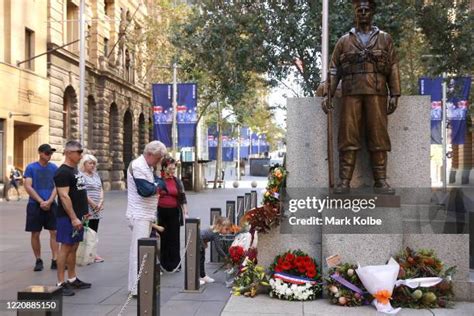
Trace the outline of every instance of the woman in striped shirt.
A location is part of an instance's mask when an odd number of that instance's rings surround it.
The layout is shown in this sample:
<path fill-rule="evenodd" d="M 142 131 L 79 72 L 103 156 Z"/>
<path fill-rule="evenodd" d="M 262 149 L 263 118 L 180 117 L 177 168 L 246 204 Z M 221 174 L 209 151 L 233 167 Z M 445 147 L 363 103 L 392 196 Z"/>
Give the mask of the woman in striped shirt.
<path fill-rule="evenodd" d="M 89 219 L 89 228 L 93 229 L 97 233 L 98 231 L 99 221 L 102 217 L 102 213 L 104 208 L 104 193 L 101 180 L 99 175 L 96 170 L 97 158 L 90 154 L 84 155 L 79 167 L 84 179 L 87 192 L 90 218 Z M 105 260 L 98 255 L 96 255 L 95 262 L 102 262 Z"/>

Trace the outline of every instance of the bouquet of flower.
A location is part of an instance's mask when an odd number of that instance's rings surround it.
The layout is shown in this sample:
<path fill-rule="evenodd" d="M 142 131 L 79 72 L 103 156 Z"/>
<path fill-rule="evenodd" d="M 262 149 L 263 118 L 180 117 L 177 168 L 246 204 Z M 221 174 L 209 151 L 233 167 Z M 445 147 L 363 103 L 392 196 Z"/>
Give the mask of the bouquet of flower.
<path fill-rule="evenodd" d="M 326 290 L 332 304 L 344 306 L 360 306 L 370 304 L 370 296 L 363 285 L 355 271 L 358 266 L 348 263 L 344 263 L 331 268 L 329 271 L 329 277 L 326 278 Z"/>
<path fill-rule="evenodd" d="M 256 265 L 253 261 L 249 260 L 245 262 L 245 266 L 241 269 L 239 275 L 235 278 L 232 289 L 232 294 L 237 296 L 242 295 L 249 297 L 253 297 L 257 295 L 258 290 L 260 286 L 269 286 L 268 280 L 263 267 Z"/>
<path fill-rule="evenodd" d="M 222 267 L 227 267 L 226 271 L 227 275 L 226 285 L 231 286 L 234 280 L 241 272 L 244 267 L 250 262 L 257 265 L 257 250 L 258 236 L 257 232 L 249 233 L 251 232 L 245 232 L 237 235 L 232 244 L 229 248 L 229 260 Z"/>
<path fill-rule="evenodd" d="M 270 296 L 288 300 L 312 300 L 321 296 L 322 290 L 321 276 L 318 274 L 317 267 L 315 260 L 300 250 L 295 250 L 286 252 L 277 256 L 270 267 L 271 275 L 270 283 L 271 289 Z"/>
<path fill-rule="evenodd" d="M 287 174 L 287 171 L 282 167 L 275 167 L 269 176 L 269 178 L 265 194 L 264 192 L 263 203 L 264 205 L 268 204 L 273 205 L 278 204 L 280 201 L 279 197 L 279 193 L 282 187 Z"/>
<path fill-rule="evenodd" d="M 409 248 L 407 248 L 395 257 L 400 266 L 398 278 L 404 280 L 411 278 L 416 278 L 417 283 L 412 281 L 407 284 L 402 285 L 396 288 L 393 295 L 393 305 L 398 307 L 419 308 L 426 308 L 449 307 L 454 296 L 451 278 L 454 275 L 456 267 L 445 268 L 441 260 L 437 258 L 433 250 L 420 249 L 419 251 L 415 251 Z M 425 282 L 441 278 L 441 281 L 428 284 L 424 287 L 420 287 L 420 280 Z M 410 283 L 416 283 L 412 287 Z"/>
<path fill-rule="evenodd" d="M 372 304 L 376 307 L 377 311 L 389 314 L 395 314 L 399 312 L 400 308 L 395 309 L 391 306 L 390 302 L 397 278 L 399 269 L 398 264 L 392 257 L 386 265 L 358 267 L 356 271 L 362 283 L 370 294 L 374 297 Z"/>

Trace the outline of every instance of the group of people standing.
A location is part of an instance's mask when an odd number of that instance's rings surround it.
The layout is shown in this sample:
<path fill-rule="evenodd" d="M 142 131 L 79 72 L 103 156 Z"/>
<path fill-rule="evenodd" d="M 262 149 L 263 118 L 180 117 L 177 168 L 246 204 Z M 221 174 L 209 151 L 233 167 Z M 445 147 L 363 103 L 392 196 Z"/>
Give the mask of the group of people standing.
<path fill-rule="evenodd" d="M 59 168 L 54 164 L 50 162 L 52 155 L 56 150 L 46 143 L 38 147 L 39 160 L 27 166 L 24 175 L 24 184 L 29 197 L 26 213 L 26 231 L 31 233 L 31 245 L 36 259 L 34 271 L 42 271 L 44 266 L 41 254 L 40 234 L 43 228 L 50 231 L 50 244 L 52 256 L 50 269 L 57 270 L 58 285 L 62 288 L 63 296 L 71 296 L 75 294 L 74 290 L 90 288 L 91 284 L 80 280 L 77 276 L 75 268 L 76 264 L 76 253 L 79 243 L 83 238 L 83 232 L 84 219 L 89 212 L 89 227 L 97 232 L 104 207 L 104 200 L 102 184 L 96 170 L 97 159 L 91 155 L 83 155 L 82 145 L 76 141 L 68 141 L 65 145 L 64 154 L 65 158 L 64 162 Z M 97 256 L 94 261 L 99 262 L 104 261 L 101 257 Z M 68 279 L 64 277 L 67 268 Z"/>
<path fill-rule="evenodd" d="M 64 296 L 76 295 L 74 290 L 90 288 L 91 284 L 78 279 L 76 271 L 76 254 L 79 244 L 83 239 L 85 225 L 97 232 L 104 212 L 104 192 L 101 179 L 97 172 L 97 160 L 92 154 L 85 154 L 82 145 L 76 141 L 68 141 L 65 145 L 64 153 L 65 159 L 63 164 L 59 167 L 49 161 L 56 150 L 48 144 L 41 145 L 38 149 L 39 159 L 27 166 L 24 175 L 25 188 L 29 196 L 26 213 L 26 231 L 31 233 L 31 245 L 36 259 L 34 271 L 40 271 L 45 268 L 41 255 L 40 234 L 43 228 L 50 232 L 50 245 L 52 254 L 51 269 L 57 270 L 58 283 Z M 165 145 L 157 140 L 146 144 L 143 154 L 130 163 L 127 172 L 128 197 L 126 214 L 132 234 L 130 247 L 128 288 L 133 296 L 137 295 L 138 260 L 137 255 L 138 239 L 150 237 L 153 228 L 159 227 L 160 239 L 160 267 L 167 272 L 177 272 L 181 271 L 180 240 L 180 227 L 184 225 L 184 219 L 188 217 L 187 201 L 183 183 L 175 174 L 177 167 L 176 161 L 168 155 Z M 225 223 L 209 231 L 203 231 L 202 241 L 204 250 L 206 243 L 214 239 L 224 227 L 228 228 L 230 224 Z M 215 281 L 205 275 L 204 268 L 205 257 L 202 252 L 201 271 L 202 283 Z M 105 260 L 97 255 L 94 262 L 102 262 Z M 161 165 L 161 172 L 157 172 L 157 167 Z M 66 270 L 68 278 L 64 275 Z"/>

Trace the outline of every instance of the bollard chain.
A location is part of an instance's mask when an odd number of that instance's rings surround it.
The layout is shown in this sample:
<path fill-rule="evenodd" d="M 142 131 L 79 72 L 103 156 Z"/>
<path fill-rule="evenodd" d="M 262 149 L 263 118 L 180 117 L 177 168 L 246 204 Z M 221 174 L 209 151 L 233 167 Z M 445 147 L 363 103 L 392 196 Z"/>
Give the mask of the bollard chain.
<path fill-rule="evenodd" d="M 127 306 L 130 302 L 133 296 L 133 292 L 137 289 L 138 285 L 139 282 L 143 273 L 144 268 L 146 261 L 148 257 L 148 251 L 143 257 L 140 267 L 137 277 L 137 279 L 130 292 L 125 303 L 118 314 L 118 316 L 121 316 L 124 311 L 125 311 Z"/>

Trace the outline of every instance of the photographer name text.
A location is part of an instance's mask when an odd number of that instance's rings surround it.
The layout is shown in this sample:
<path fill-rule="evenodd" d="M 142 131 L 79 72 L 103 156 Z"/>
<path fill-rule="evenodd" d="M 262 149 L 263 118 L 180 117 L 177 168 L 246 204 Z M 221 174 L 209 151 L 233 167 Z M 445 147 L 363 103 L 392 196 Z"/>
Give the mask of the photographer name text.
<path fill-rule="evenodd" d="M 290 225 L 313 226 L 325 225 L 342 226 L 378 226 L 382 225 L 382 219 L 376 218 L 369 216 L 365 217 L 361 216 L 348 217 L 340 218 L 334 216 L 332 217 L 319 217 L 313 216 L 305 218 L 298 218 L 293 216 L 288 219 Z"/>

